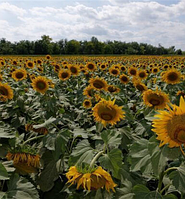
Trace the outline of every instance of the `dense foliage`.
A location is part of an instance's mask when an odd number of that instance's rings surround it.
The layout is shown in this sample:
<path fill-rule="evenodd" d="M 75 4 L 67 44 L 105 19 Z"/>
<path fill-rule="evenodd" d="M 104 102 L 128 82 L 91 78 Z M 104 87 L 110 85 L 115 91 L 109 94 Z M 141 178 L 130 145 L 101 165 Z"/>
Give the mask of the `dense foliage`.
<path fill-rule="evenodd" d="M 57 198 L 68 199 L 161 199 L 185 199 L 185 127 L 184 123 L 185 113 L 184 89 L 185 85 L 185 57 L 177 56 L 170 57 L 154 56 L 55 56 L 0 56 L 0 198 L 5 199 L 15 198 L 20 199 L 53 199 Z"/>
<path fill-rule="evenodd" d="M 57 55 L 64 54 L 90 54 L 88 55 L 95 54 L 112 54 L 145 55 L 154 55 L 177 54 L 182 54 L 182 49 L 175 49 L 175 45 L 168 48 L 165 48 L 159 44 L 159 46 L 157 47 L 145 43 L 129 42 L 128 43 L 120 41 L 108 41 L 104 42 L 98 41 L 97 37 L 92 37 L 90 41 L 82 41 L 62 39 L 58 41 L 54 42 L 52 40 L 49 36 L 43 35 L 40 40 L 33 41 L 25 40 L 13 43 L 3 38 L 0 41 L 0 54 L 5 55 L 20 55 L 51 54 Z"/>

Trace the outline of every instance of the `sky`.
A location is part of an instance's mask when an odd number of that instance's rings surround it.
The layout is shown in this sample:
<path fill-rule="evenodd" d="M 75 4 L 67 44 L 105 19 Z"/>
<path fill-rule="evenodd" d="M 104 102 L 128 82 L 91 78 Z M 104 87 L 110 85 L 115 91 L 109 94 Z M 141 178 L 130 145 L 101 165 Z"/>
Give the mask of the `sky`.
<path fill-rule="evenodd" d="M 146 43 L 155 46 L 161 45 L 167 48 L 173 46 L 177 49 L 181 49 L 185 52 L 185 0 L 101 0 L 20 0 L 10 0 L 4 1 L 0 0 L 0 38 L 6 38 L 7 41 L 16 42 L 22 40 L 28 40 L 33 41 L 41 39 L 41 35 L 48 35 L 55 41 L 59 41 L 60 39 L 77 40 L 90 40 L 92 36 L 95 36 L 98 40 L 103 42 L 108 40 L 115 41 L 131 42 Z"/>

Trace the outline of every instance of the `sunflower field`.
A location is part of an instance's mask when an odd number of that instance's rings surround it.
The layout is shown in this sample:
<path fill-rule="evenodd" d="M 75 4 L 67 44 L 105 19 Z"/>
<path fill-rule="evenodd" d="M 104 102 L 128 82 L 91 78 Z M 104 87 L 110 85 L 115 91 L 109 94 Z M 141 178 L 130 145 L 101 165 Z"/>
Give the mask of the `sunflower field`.
<path fill-rule="evenodd" d="M 185 93 L 185 57 L 178 56 L 71 56 L 0 56 L 0 199 L 79 199 L 83 198 L 90 199 L 185 199 L 185 103 L 184 99 Z"/>

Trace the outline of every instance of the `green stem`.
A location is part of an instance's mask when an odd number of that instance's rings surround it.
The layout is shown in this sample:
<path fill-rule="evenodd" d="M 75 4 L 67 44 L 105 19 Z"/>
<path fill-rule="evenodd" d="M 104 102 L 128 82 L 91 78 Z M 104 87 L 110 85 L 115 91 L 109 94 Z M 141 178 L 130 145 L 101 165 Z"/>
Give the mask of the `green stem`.
<path fill-rule="evenodd" d="M 94 165 L 96 160 L 105 152 L 103 151 L 99 151 L 101 152 L 98 152 L 92 160 L 90 164 L 89 169 L 92 169 Z"/>
<path fill-rule="evenodd" d="M 40 135 L 40 136 L 29 138 L 31 139 L 26 140 L 23 144 L 24 145 L 29 142 L 43 137 L 46 135 Z"/>
<path fill-rule="evenodd" d="M 158 189 L 157 189 L 159 193 L 161 191 L 162 183 L 164 175 L 164 171 L 162 171 L 159 176 Z"/>
<path fill-rule="evenodd" d="M 165 186 L 160 192 L 161 196 L 163 192 L 167 189 L 168 189 L 171 184 L 169 184 Z"/>
<path fill-rule="evenodd" d="M 178 167 L 172 167 L 168 168 L 165 172 L 164 170 L 164 175 L 166 175 L 169 171 L 178 169 Z"/>

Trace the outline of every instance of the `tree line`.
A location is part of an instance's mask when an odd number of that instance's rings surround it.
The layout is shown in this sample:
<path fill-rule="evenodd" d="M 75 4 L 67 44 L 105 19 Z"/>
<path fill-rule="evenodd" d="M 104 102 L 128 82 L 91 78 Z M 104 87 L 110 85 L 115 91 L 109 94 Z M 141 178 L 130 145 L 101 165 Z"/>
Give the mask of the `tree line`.
<path fill-rule="evenodd" d="M 76 54 L 77 55 L 82 54 L 80 55 L 111 54 L 136 55 L 162 55 L 175 54 L 180 55 L 185 53 L 180 49 L 175 50 L 175 45 L 168 48 L 164 48 L 160 43 L 157 47 L 146 43 L 129 42 L 115 41 L 117 40 L 112 41 L 108 40 L 109 41 L 103 42 L 99 41 L 96 37 L 92 37 L 90 41 L 85 40 L 83 41 L 72 40 L 62 39 L 58 41 L 54 42 L 48 35 L 42 35 L 40 40 L 32 41 L 26 40 L 22 40 L 18 42 L 13 42 L 8 41 L 4 38 L 0 39 L 0 54 L 3 55 L 42 55 L 46 54 L 55 55 L 72 55 Z"/>

